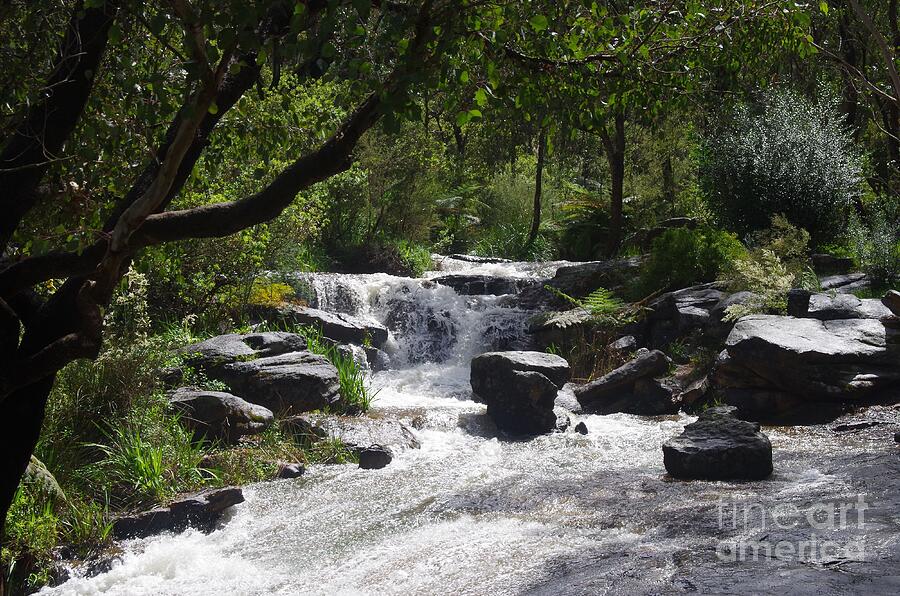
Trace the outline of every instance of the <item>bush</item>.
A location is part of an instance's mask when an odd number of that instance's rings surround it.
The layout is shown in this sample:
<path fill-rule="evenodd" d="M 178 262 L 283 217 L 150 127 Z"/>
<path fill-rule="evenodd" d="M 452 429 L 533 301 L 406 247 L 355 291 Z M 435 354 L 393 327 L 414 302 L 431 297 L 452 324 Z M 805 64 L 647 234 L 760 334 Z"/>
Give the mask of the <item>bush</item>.
<path fill-rule="evenodd" d="M 886 289 L 900 285 L 900 220 L 888 209 L 881 205 L 876 205 L 870 212 L 867 225 L 854 215 L 849 226 L 849 235 L 851 243 L 851 250 L 857 263 L 869 276 L 877 289 Z"/>
<path fill-rule="evenodd" d="M 829 97 L 811 101 L 793 92 L 782 90 L 767 94 L 760 110 L 744 105 L 728 115 L 727 124 L 706 139 L 700 158 L 701 183 L 711 207 L 722 225 L 742 235 L 767 227 L 773 215 L 781 213 L 793 224 L 807 230 L 816 244 L 827 242 L 843 231 L 850 206 L 859 193 L 862 164 L 835 98 Z"/>
<path fill-rule="evenodd" d="M 660 290 L 684 287 L 697 283 L 713 281 L 736 260 L 746 255 L 746 250 L 734 234 L 708 227 L 700 227 L 696 229 L 681 228 L 669 229 L 653 241 L 651 252 L 641 277 L 640 285 L 644 294 Z"/>

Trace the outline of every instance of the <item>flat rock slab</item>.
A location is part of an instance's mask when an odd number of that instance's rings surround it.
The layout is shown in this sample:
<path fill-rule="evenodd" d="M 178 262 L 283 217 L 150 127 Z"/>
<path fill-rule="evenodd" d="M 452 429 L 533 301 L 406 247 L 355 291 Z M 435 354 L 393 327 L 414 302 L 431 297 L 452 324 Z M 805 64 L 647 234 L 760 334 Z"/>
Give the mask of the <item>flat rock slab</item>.
<path fill-rule="evenodd" d="M 189 363 L 205 370 L 220 368 L 226 364 L 240 360 L 246 360 L 305 350 L 308 346 L 305 338 L 296 334 L 284 332 L 264 332 L 247 334 L 226 334 L 213 337 L 201 342 L 184 347 L 178 350 L 180 354 L 184 355 Z"/>
<path fill-rule="evenodd" d="M 227 487 L 225 488 L 213 489 L 182 497 L 173 502 L 167 507 L 160 507 L 133 515 L 119 517 L 113 522 L 112 533 L 115 539 L 141 538 L 165 532 L 180 532 L 190 527 L 206 532 L 211 532 L 227 508 L 245 501 L 241 489 L 237 487 Z"/>
<path fill-rule="evenodd" d="M 682 434 L 663 444 L 664 465 L 670 476 L 681 479 L 728 480 L 759 480 L 769 477 L 773 470 L 771 444 L 767 436 L 761 432 L 759 424 L 740 420 L 734 416 L 735 408 L 727 407 L 715 407 L 702 412 L 697 421 L 686 426 Z"/>
<path fill-rule="evenodd" d="M 541 373 L 560 389 L 569 379 L 571 374 L 569 363 L 563 358 L 558 355 L 534 351 L 508 351 L 506 352 L 488 352 L 473 358 L 471 365 L 473 390 L 478 394 L 482 390 L 490 391 L 491 379 L 510 371 L 529 371 Z"/>
<path fill-rule="evenodd" d="M 881 319 L 892 315 L 891 311 L 878 299 L 861 299 L 851 294 L 838 294 L 832 295 L 820 293 L 810 295 L 806 312 L 802 317 L 823 320 L 854 319 Z"/>
<path fill-rule="evenodd" d="M 882 304 L 896 316 L 900 318 L 900 292 L 893 290 L 889 290 L 881 300 Z"/>
<path fill-rule="evenodd" d="M 379 418 L 368 416 L 337 416 L 310 414 L 289 418 L 282 422 L 282 427 L 302 439 L 304 435 L 314 440 L 323 439 L 339 439 L 345 446 L 359 455 L 364 451 L 371 448 L 387 449 L 393 453 L 407 449 L 416 449 L 420 447 L 420 443 L 411 430 L 402 422 L 386 418 Z"/>
<path fill-rule="evenodd" d="M 285 305 L 276 307 L 266 306 L 256 306 L 251 308 L 251 317 L 269 321 L 281 321 L 319 328 L 324 336 L 338 342 L 349 343 L 382 347 L 388 338 L 388 329 L 381 324 L 369 321 L 343 313 L 334 313 L 318 309 L 296 305 Z"/>
<path fill-rule="evenodd" d="M 275 419 L 272 411 L 260 405 L 248 402 L 234 395 L 225 392 L 200 390 L 189 387 L 182 387 L 169 394 L 169 404 L 181 414 L 180 422 L 195 432 L 198 437 L 235 443 L 241 436 L 257 434 L 269 428 Z"/>
<path fill-rule="evenodd" d="M 716 384 L 721 388 L 758 388 L 785 392 L 806 398 L 831 399 L 856 399 L 872 392 L 900 382 L 900 334 L 876 319 L 845 319 L 829 321 L 771 315 L 754 315 L 739 319 L 729 336 L 715 374 Z"/>

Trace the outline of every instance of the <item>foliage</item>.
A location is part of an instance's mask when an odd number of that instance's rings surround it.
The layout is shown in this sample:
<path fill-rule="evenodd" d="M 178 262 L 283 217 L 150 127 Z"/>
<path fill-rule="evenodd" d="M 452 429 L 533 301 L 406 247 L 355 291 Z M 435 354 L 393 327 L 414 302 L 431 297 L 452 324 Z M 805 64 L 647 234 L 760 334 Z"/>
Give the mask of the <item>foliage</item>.
<path fill-rule="evenodd" d="M 615 328 L 620 327 L 634 320 L 637 313 L 633 306 L 625 303 L 610 291 L 604 288 L 598 288 L 582 299 L 575 298 L 549 285 L 544 287 L 552 293 L 572 304 L 590 315 L 591 319 L 601 327 Z M 557 327 L 564 328 L 581 321 L 580 313 L 572 313 L 572 317 L 567 317 L 565 313 L 556 313 L 552 319 Z"/>
<path fill-rule="evenodd" d="M 277 306 L 286 302 L 294 296 L 294 290 L 290 285 L 265 278 L 258 278 L 253 281 L 248 300 L 248 304 L 258 305 Z"/>
<path fill-rule="evenodd" d="M 722 126 L 707 136 L 701 156 L 701 180 L 713 211 L 724 226 L 741 234 L 765 228 L 773 215 L 782 214 L 793 224 L 808 231 L 815 243 L 828 242 L 843 231 L 850 206 L 859 194 L 862 162 L 835 99 L 822 90 L 818 100 L 812 101 L 795 92 L 783 89 L 766 94 L 761 107 L 742 105 L 727 115 Z"/>
<path fill-rule="evenodd" d="M 871 278 L 876 288 L 888 288 L 900 286 L 900 218 L 900 207 L 893 213 L 889 205 L 874 205 L 868 218 L 868 225 L 864 224 L 857 216 L 852 217 L 848 232 L 852 252 L 858 264 Z"/>
<path fill-rule="evenodd" d="M 337 370 L 340 384 L 341 400 L 340 405 L 335 413 L 348 414 L 357 414 L 365 412 L 369 409 L 375 396 L 371 392 L 366 379 L 365 373 L 353 359 L 352 355 L 341 352 L 336 344 L 324 337 L 320 328 L 312 326 L 303 326 L 294 330 L 305 337 L 308 350 L 314 353 L 321 354 L 330 360 Z"/>
<path fill-rule="evenodd" d="M 697 229 L 675 228 L 667 230 L 653 241 L 650 255 L 641 273 L 640 285 L 644 294 L 662 290 L 686 287 L 696 283 L 713 281 L 736 260 L 746 255 L 746 250 L 734 234 L 708 227 L 698 227 Z"/>
<path fill-rule="evenodd" d="M 735 291 L 749 291 L 753 294 L 746 303 L 732 305 L 727 308 L 724 320 L 731 321 L 736 320 L 745 315 L 763 312 L 773 314 L 785 314 L 787 307 L 787 295 L 793 284 L 795 276 L 772 250 L 764 248 L 753 252 L 749 257 L 736 260 L 733 264 L 733 269 L 729 277 L 730 286 Z"/>

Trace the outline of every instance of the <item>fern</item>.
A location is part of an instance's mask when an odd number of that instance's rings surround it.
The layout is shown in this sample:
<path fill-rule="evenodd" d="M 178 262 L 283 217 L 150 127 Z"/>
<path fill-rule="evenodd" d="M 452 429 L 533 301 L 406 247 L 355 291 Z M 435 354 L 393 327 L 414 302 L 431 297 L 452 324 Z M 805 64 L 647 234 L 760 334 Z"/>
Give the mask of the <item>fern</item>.
<path fill-rule="evenodd" d="M 627 304 L 617 297 L 610 291 L 602 287 L 598 288 L 582 299 L 575 298 L 549 285 L 544 285 L 545 289 L 557 296 L 571 303 L 576 308 L 562 313 L 556 313 L 547 320 L 547 324 L 562 328 L 585 322 L 586 318 L 592 319 L 594 322 L 609 326 L 618 326 L 626 324 L 634 320 L 636 312 L 633 306 Z"/>

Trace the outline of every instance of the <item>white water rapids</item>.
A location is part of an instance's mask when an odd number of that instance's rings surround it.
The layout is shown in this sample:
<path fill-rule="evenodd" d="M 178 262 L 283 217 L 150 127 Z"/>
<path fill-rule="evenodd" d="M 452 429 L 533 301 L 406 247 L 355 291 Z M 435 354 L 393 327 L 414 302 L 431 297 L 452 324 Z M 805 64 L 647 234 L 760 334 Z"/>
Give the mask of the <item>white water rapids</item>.
<path fill-rule="evenodd" d="M 469 390 L 469 360 L 502 340 L 512 344 L 523 339 L 528 314 L 500 306 L 494 296 L 459 296 L 449 287 L 383 275 L 305 275 L 321 308 L 345 311 L 384 322 L 391 328 L 392 369 L 372 375 L 375 414 L 408 421 L 418 416 L 425 420 L 415 432 L 422 449 L 403 451 L 384 470 L 359 470 L 355 465 L 313 466 L 304 477 L 245 487 L 246 502 L 234 508 L 219 529 L 207 535 L 195 531 L 124 542 L 124 557 L 108 572 L 92 578 L 74 578 L 45 594 L 193 595 L 332 594 L 532 594 L 797 593 L 900 593 L 900 474 L 900 463 L 887 425 L 838 434 L 826 426 L 766 429 L 775 450 L 775 473 L 770 480 L 749 483 L 679 482 L 666 478 L 660 445 L 690 422 L 692 417 L 572 416 L 588 426 L 587 436 L 570 431 L 519 441 L 499 436 Z M 809 542 L 810 538 L 833 540 L 842 549 L 814 558 L 773 553 L 730 560 L 721 548 L 724 540 L 743 539 L 765 544 Z M 442 272 L 539 278 L 551 276 L 558 264 L 478 264 L 444 258 Z M 818 504 L 855 502 L 861 494 L 869 506 L 861 527 L 854 518 L 831 527 L 815 528 L 805 515 Z M 765 517 L 773 509 L 782 512 L 777 526 Z"/>

